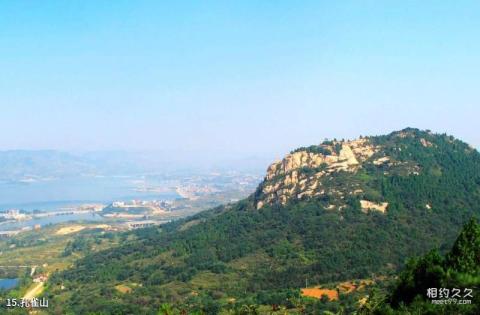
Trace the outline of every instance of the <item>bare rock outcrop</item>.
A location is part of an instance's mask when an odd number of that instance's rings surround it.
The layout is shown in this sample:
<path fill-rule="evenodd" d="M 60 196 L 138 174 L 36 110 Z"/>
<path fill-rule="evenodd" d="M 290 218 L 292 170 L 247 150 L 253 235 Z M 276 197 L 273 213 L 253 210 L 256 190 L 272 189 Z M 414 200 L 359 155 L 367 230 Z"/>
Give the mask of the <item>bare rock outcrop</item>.
<path fill-rule="evenodd" d="M 284 159 L 275 162 L 268 167 L 267 173 L 258 193 L 260 199 L 256 200 L 256 208 L 260 209 L 266 204 L 272 204 L 274 203 L 285 204 L 292 198 L 300 199 L 306 196 L 317 196 L 325 193 L 321 180 L 330 174 L 341 171 L 354 173 L 361 167 L 363 163 L 378 151 L 378 147 L 374 146 L 366 139 L 358 139 L 350 141 L 334 141 L 328 142 L 315 146 L 298 150 L 288 154 Z"/>
<path fill-rule="evenodd" d="M 366 213 L 370 211 L 378 211 L 384 213 L 386 212 L 388 205 L 388 203 L 387 202 L 377 203 L 366 200 L 360 200 L 360 203 L 362 211 Z"/>

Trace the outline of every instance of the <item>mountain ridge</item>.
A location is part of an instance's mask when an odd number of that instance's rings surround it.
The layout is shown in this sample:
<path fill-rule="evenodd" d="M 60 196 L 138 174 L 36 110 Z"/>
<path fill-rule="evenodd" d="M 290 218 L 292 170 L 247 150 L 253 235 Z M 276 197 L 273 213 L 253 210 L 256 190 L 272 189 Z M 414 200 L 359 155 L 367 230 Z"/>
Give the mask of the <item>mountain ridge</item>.
<path fill-rule="evenodd" d="M 67 306 L 56 311 L 70 310 L 79 313 L 104 311 L 109 312 L 116 309 L 129 310 L 133 313 L 149 313 L 149 309 L 139 301 L 147 299 L 150 306 L 160 306 L 164 301 L 181 305 L 188 312 L 196 309 L 204 309 L 212 303 L 221 308 L 228 308 L 230 298 L 235 300 L 234 305 L 253 302 L 264 305 L 298 295 L 299 288 L 304 286 L 306 280 L 312 284 L 396 273 L 403 266 L 405 257 L 423 255 L 436 246 L 444 252 L 451 246 L 461 226 L 473 216 L 480 216 L 480 154 L 465 143 L 452 137 L 409 128 L 383 136 L 367 137 L 369 145 L 381 148 L 360 163 L 347 163 L 347 168 L 328 172 L 324 169 L 318 170 L 329 174 L 320 177 L 325 194 L 289 198 L 283 203 L 275 198 L 258 208 L 258 202 L 264 200 L 263 188 L 268 184 L 285 183 L 285 174 L 273 172 L 274 176 L 267 175 L 256 191 L 248 198 L 237 203 L 221 206 L 161 227 L 130 232 L 121 246 L 87 256 L 76 263 L 74 267 L 54 276 L 49 290 L 53 297 L 68 299 Z M 117 294 L 112 288 L 119 283 L 136 285 L 129 295 Z M 316 170 L 310 171 L 313 165 L 302 172 L 315 179 Z M 374 162 L 387 156 L 392 164 Z M 387 203 L 384 212 L 374 207 L 383 207 Z M 303 168 L 301 164 L 291 171 Z M 310 148 L 324 154 L 321 149 Z"/>
<path fill-rule="evenodd" d="M 260 185 L 255 193 L 255 205 L 258 210 L 266 204 L 272 204 L 276 203 L 284 205 L 290 200 L 336 193 L 343 199 L 345 195 L 364 193 L 361 189 L 353 187 L 348 191 L 327 191 L 322 183 L 324 179 L 328 181 L 328 177 L 341 171 L 354 174 L 364 167 L 375 167 L 382 170 L 386 176 L 390 172 L 403 172 L 403 175 L 419 175 L 421 171 L 420 166 L 401 157 L 402 143 L 381 143 L 381 137 L 363 137 L 353 140 L 326 140 L 320 144 L 296 149 L 279 161 L 274 162 L 269 166 L 264 180 Z M 411 138 L 416 144 L 426 148 L 433 148 L 438 145 L 434 143 L 435 137 L 444 137 L 453 142 L 457 140 L 445 134 L 441 135 L 434 134 L 430 131 L 422 131 L 412 127 L 390 133 L 387 137 L 402 139 Z M 370 200 L 362 200 L 361 205 L 364 210 L 374 210 L 385 212 L 388 203 L 375 203 Z M 469 146 L 465 149 L 469 152 L 477 152 L 473 147 Z"/>

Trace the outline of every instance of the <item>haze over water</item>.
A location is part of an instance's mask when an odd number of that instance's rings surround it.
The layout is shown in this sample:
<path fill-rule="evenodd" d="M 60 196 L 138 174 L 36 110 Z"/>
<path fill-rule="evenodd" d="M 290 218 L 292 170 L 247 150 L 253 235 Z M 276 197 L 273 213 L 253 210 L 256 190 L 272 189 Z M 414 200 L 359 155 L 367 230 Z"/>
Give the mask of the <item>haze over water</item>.
<path fill-rule="evenodd" d="M 167 193 L 142 192 L 135 190 L 138 186 L 133 182 L 134 178 L 106 177 L 76 177 L 76 178 L 45 180 L 27 183 L 15 182 L 6 182 L 0 183 L 0 211 L 12 208 L 19 208 L 27 211 L 36 210 L 53 210 L 68 206 L 73 206 L 91 202 L 105 203 L 109 203 L 116 200 L 125 200 L 140 199 L 144 200 L 155 199 L 171 199 L 178 196 L 175 192 Z"/>

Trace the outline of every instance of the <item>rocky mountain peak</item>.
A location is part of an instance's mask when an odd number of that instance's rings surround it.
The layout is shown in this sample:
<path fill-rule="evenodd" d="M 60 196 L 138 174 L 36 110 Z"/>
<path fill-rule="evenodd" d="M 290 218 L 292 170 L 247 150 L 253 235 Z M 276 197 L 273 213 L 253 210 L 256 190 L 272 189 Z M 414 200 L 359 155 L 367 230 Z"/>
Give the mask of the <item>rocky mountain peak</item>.
<path fill-rule="evenodd" d="M 424 131 L 413 128 L 406 128 L 386 135 L 363 137 L 353 140 L 325 141 L 318 145 L 299 148 L 289 153 L 280 161 L 275 162 L 268 167 L 266 176 L 257 189 L 253 197 L 255 208 L 260 209 L 268 205 L 285 205 L 291 201 L 316 198 L 325 209 L 340 211 L 348 206 L 358 207 L 365 213 L 372 211 L 387 213 L 389 204 L 379 185 L 384 179 L 394 177 L 402 181 L 410 177 L 427 173 L 436 177 L 442 176 L 445 167 L 452 167 L 455 163 L 450 163 L 453 158 L 461 160 L 479 159 L 478 151 L 467 144 L 446 134 L 435 134 L 428 130 Z M 430 212 L 436 210 L 426 198 L 422 207 Z"/>
<path fill-rule="evenodd" d="M 261 190 L 256 194 L 263 196 L 256 201 L 257 210 L 261 208 L 267 203 L 272 204 L 277 203 L 284 204 L 292 198 L 301 198 L 305 196 L 317 196 L 325 193 L 321 184 L 321 179 L 333 173 L 342 171 L 349 172 L 355 172 L 361 167 L 363 162 L 367 160 L 380 149 L 372 143 L 366 137 L 354 140 L 348 141 L 325 141 L 321 144 L 308 147 L 304 147 L 293 151 L 280 161 L 275 162 L 268 167 L 264 182 L 259 188 Z"/>

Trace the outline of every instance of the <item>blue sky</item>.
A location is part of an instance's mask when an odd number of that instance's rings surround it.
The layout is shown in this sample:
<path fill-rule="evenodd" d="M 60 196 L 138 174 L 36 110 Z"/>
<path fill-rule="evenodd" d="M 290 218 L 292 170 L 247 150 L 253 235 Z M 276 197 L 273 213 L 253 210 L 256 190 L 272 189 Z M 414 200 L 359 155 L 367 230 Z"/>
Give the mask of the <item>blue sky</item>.
<path fill-rule="evenodd" d="M 313 1 L 171 1 L 0 1 L 0 149 L 123 150 L 159 150 L 206 156 L 248 156 L 257 155 L 279 157 L 295 147 L 317 143 L 327 137 L 352 138 L 362 135 L 381 134 L 409 126 L 452 134 L 476 146 L 480 146 L 479 118 L 480 28 L 480 1 Z"/>

